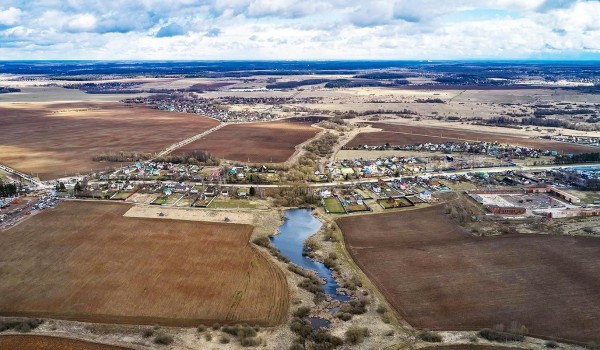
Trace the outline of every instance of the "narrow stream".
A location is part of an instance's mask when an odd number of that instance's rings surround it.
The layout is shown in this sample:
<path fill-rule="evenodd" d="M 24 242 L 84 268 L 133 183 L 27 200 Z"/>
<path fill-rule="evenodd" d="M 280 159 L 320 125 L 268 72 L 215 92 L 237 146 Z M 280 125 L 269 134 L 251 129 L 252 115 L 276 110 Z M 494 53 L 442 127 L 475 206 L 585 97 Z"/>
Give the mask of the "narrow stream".
<path fill-rule="evenodd" d="M 314 261 L 309 258 L 302 255 L 303 249 L 303 242 L 321 228 L 322 224 L 319 220 L 312 215 L 310 209 L 293 209 L 286 211 L 284 224 L 279 227 L 280 233 L 270 239 L 276 248 L 293 263 L 305 269 L 314 271 L 327 282 L 323 286 L 325 294 L 330 296 L 332 300 L 338 300 L 342 302 L 350 300 L 350 296 L 338 294 L 336 289 L 339 287 L 330 270 L 322 263 Z"/>

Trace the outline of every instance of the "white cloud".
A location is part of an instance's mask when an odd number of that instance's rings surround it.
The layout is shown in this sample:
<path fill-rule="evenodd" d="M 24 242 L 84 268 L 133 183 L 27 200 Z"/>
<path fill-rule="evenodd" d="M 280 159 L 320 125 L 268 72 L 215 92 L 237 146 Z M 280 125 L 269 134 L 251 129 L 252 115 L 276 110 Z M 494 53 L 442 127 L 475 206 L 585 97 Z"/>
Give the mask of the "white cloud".
<path fill-rule="evenodd" d="M 80 14 L 74 16 L 68 20 L 64 27 L 66 31 L 75 33 L 80 32 L 90 32 L 94 30 L 96 26 L 97 22 L 96 17 L 92 14 L 88 13 Z"/>
<path fill-rule="evenodd" d="M 18 8 L 12 7 L 8 7 L 10 8 L 4 9 L 4 10 L 0 8 L 0 25 L 11 26 L 16 25 L 19 21 L 21 17 L 22 13 L 22 11 Z"/>
<path fill-rule="evenodd" d="M 0 57 L 8 59 L 33 58 L 178 59 L 431 59 L 552 57 L 567 52 L 600 55 L 600 1 L 572 0 L 408 0 L 241 0 L 117 0 L 102 2 L 91 0 L 40 0 L 35 2 L 23 0 L 3 0 L 5 8 L 0 8 Z M 492 16 L 495 10 L 511 15 Z"/>

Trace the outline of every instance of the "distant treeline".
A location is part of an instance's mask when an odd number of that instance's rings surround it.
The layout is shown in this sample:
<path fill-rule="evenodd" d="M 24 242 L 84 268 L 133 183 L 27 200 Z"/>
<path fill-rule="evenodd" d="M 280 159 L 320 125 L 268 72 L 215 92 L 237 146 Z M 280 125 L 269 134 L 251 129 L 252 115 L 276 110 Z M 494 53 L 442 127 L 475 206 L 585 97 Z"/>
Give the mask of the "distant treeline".
<path fill-rule="evenodd" d="M 140 85 L 139 83 L 127 82 L 108 82 L 106 83 L 92 83 L 74 84 L 70 84 L 64 85 L 64 88 L 69 89 L 78 89 L 83 91 L 89 94 L 119 94 L 136 93 L 140 93 L 144 90 L 136 89 L 131 89 Z"/>
<path fill-rule="evenodd" d="M 215 82 L 213 83 L 198 83 L 193 85 L 186 89 L 186 91 L 191 92 L 217 91 L 220 88 L 234 84 L 230 82 Z"/>
<path fill-rule="evenodd" d="M 151 93 L 170 93 L 178 90 L 168 89 L 140 89 L 137 87 L 141 86 L 141 83 L 127 82 L 110 82 L 106 83 L 94 83 L 72 84 L 62 86 L 67 89 L 78 89 L 90 94 L 128 94 Z"/>
<path fill-rule="evenodd" d="M 393 72 L 371 72 L 373 73 L 368 73 L 356 75 L 355 74 L 354 78 L 363 79 L 384 80 L 395 79 L 405 79 L 411 76 L 410 74 L 399 73 Z"/>
<path fill-rule="evenodd" d="M 203 151 L 191 151 L 189 152 L 185 152 L 179 155 L 169 155 L 156 158 L 156 161 L 161 162 L 168 162 L 176 164 L 183 164 L 181 163 L 199 165 L 219 165 L 219 160 L 210 153 Z M 99 155 L 93 157 L 93 161 L 116 162 L 128 162 L 145 161 L 153 158 L 152 153 L 130 152 L 121 151 L 123 152 L 112 152 Z"/>
<path fill-rule="evenodd" d="M 559 155 L 555 157 L 555 163 L 560 164 L 568 164 L 583 163 L 596 162 L 600 162 L 600 152 L 594 152 L 590 153 L 586 153 L 571 155 Z"/>
<path fill-rule="evenodd" d="M 0 182 L 0 197 L 11 197 L 16 195 L 18 191 L 18 189 L 17 185 L 13 183 L 9 183 L 5 184 L 1 181 Z"/>
<path fill-rule="evenodd" d="M 401 80 L 401 79 L 386 83 L 386 82 L 363 80 L 337 79 L 336 79 L 329 82 L 325 84 L 325 88 L 343 88 L 366 87 L 386 87 L 401 86 L 410 84 L 409 80 Z"/>
<path fill-rule="evenodd" d="M 576 115 L 595 114 L 596 110 L 580 108 L 582 109 L 537 109 L 533 112 L 535 117 L 544 117 L 550 115 Z"/>
<path fill-rule="evenodd" d="M 445 101 L 439 98 L 428 98 L 424 99 L 416 99 L 415 102 L 420 103 L 425 103 L 440 104 L 444 104 L 445 102 Z"/>
<path fill-rule="evenodd" d="M 560 128 L 572 129 L 573 130 L 589 131 L 600 130 L 600 127 L 596 125 L 584 124 L 577 124 L 569 121 L 550 118 L 529 117 L 529 118 L 518 119 L 506 116 L 500 116 L 494 117 L 485 120 L 481 119 L 481 123 L 491 125 L 502 126 L 521 125 L 525 125 Z"/>
<path fill-rule="evenodd" d="M 0 86 L 0 94 L 8 93 L 21 92 L 21 90 L 17 88 L 4 87 Z"/>
<path fill-rule="evenodd" d="M 147 160 L 152 158 L 152 154 L 148 153 L 134 152 L 127 152 L 121 151 L 123 152 L 112 152 L 106 153 L 92 157 L 93 161 L 106 162 L 129 162 L 142 161 Z"/>
<path fill-rule="evenodd" d="M 328 82 L 331 81 L 328 79 L 307 79 L 303 80 L 297 81 L 277 82 L 272 84 L 265 85 L 267 89 L 290 89 L 308 85 L 316 85 Z"/>
<path fill-rule="evenodd" d="M 261 70 L 259 71 L 243 71 L 221 72 L 212 72 L 193 74 L 187 74 L 185 78 L 246 78 L 254 76 L 262 76 L 266 75 L 281 76 L 308 75 L 351 75 L 356 73 L 356 71 L 348 70 Z"/>

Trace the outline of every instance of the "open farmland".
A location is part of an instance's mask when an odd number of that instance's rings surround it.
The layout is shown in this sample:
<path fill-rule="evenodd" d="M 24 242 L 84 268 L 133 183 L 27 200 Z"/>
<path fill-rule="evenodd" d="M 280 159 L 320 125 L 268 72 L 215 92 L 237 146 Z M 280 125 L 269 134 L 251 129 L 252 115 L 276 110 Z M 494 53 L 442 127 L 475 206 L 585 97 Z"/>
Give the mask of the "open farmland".
<path fill-rule="evenodd" d="M 124 151 L 139 152 L 157 152 L 172 144 L 218 125 L 217 121 L 201 116 L 161 111 L 148 108 L 114 103 L 68 103 L 64 104 L 25 104 L 5 105 L 0 107 L 0 162 L 26 173 L 33 173 L 43 180 L 75 173 L 106 168 L 114 164 L 93 161 L 93 157 L 104 153 Z"/>
<path fill-rule="evenodd" d="M 526 326 L 532 335 L 586 342 L 598 338 L 600 334 L 600 303 L 596 300 L 600 290 L 600 279 L 597 272 L 600 267 L 600 242 L 597 238 L 536 235 L 514 235 L 494 237 L 475 237 L 466 232 L 448 217 L 442 205 L 424 209 L 382 214 L 346 217 L 336 220 L 343 232 L 347 249 L 360 267 L 379 288 L 399 314 L 412 325 L 418 328 L 440 330 L 475 330 L 502 324 L 508 327 L 513 321 Z"/>
<path fill-rule="evenodd" d="M 250 245 L 249 240 L 253 229 L 252 225 L 123 217 L 130 205 L 118 203 L 64 202 L 55 208 L 47 210 L 2 233 L 0 237 L 0 250 L 4 252 L 0 260 L 1 279 L 0 284 L 0 315 L 11 316 L 49 317 L 63 319 L 104 323 L 156 324 L 175 326 L 195 326 L 199 324 L 248 322 L 252 324 L 275 325 L 282 321 L 288 306 L 288 287 L 283 273 L 265 257 Z"/>
<path fill-rule="evenodd" d="M 308 123 L 281 121 L 227 125 L 199 140 L 181 148 L 178 152 L 192 151 L 196 150 L 209 152 L 223 159 L 255 163 L 275 163 L 284 162 L 294 154 L 296 146 L 315 136 L 320 130 L 312 127 Z"/>
<path fill-rule="evenodd" d="M 0 337 L 0 350 L 12 350 L 16 349 L 23 350 L 127 350 L 128 348 L 83 341 L 79 340 L 46 336 L 22 335 L 4 335 Z"/>
<path fill-rule="evenodd" d="M 588 146 L 557 142 L 552 140 L 534 139 L 515 136 L 505 133 L 480 132 L 471 130 L 464 130 L 453 128 L 448 128 L 420 125 L 405 125 L 381 123 L 369 123 L 374 127 L 384 131 L 360 133 L 348 143 L 347 146 L 373 145 L 377 146 L 388 143 L 392 145 L 409 145 L 427 143 L 439 143 L 469 141 L 475 141 L 498 142 L 502 144 L 507 144 L 525 147 L 555 151 L 562 153 L 575 153 L 600 152 L 599 148 Z"/>

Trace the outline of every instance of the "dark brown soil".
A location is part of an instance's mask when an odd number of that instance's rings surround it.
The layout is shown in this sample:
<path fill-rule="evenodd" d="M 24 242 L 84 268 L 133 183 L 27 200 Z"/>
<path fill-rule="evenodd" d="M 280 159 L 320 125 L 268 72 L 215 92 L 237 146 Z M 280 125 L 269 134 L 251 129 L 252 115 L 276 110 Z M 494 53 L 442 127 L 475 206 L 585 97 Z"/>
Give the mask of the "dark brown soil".
<path fill-rule="evenodd" d="M 129 348 L 102 344 L 71 339 L 46 336 L 26 335 L 0 335 L 0 350 L 128 350 Z"/>
<path fill-rule="evenodd" d="M 30 218 L 6 231 L 0 232 L 0 316 L 44 317 L 102 323 L 153 324 L 190 327 L 202 324 L 246 322 L 250 324 L 275 325 L 283 321 L 288 308 L 289 291 L 285 277 L 278 267 L 249 244 L 253 229 L 251 225 L 124 217 L 124 213 L 130 208 L 128 204 L 67 201 Z"/>
<path fill-rule="evenodd" d="M 291 122 L 277 121 L 279 122 L 266 122 L 228 125 L 210 134 L 205 137 L 178 150 L 179 153 L 193 150 L 209 152 L 223 159 L 253 163 L 279 163 L 284 162 L 294 154 L 296 146 L 316 135 L 319 130 L 311 127 L 309 123 Z"/>
<path fill-rule="evenodd" d="M 345 236 L 346 247 L 356 262 L 380 289 L 392 305 L 409 323 L 417 328 L 439 330 L 474 330 L 504 324 L 507 328 L 514 322 L 527 327 L 532 335 L 561 338 L 567 340 L 585 342 L 600 338 L 600 276 L 600 239 L 589 237 L 569 237 L 534 235 L 514 235 L 489 238 L 472 236 L 448 218 L 442 205 L 430 208 L 383 214 L 346 217 L 337 220 Z"/>

